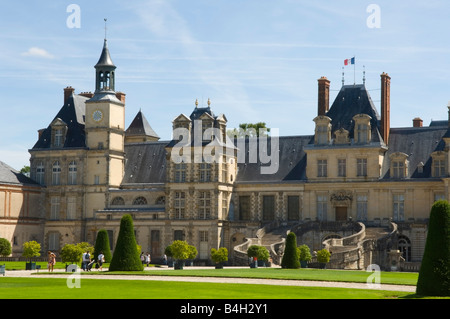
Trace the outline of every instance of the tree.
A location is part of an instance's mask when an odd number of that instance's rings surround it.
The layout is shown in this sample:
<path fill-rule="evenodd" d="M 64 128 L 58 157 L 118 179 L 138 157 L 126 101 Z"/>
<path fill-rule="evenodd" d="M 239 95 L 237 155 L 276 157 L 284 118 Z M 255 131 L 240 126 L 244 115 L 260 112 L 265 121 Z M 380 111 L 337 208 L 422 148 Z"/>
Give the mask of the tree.
<path fill-rule="evenodd" d="M 326 249 L 322 249 L 317 252 L 317 261 L 322 264 L 323 269 L 324 268 L 326 263 L 328 263 L 330 260 L 331 253 Z"/>
<path fill-rule="evenodd" d="M 62 262 L 75 264 L 81 261 L 82 255 L 85 251 L 86 250 L 83 250 L 81 246 L 73 244 L 67 244 L 61 249 L 60 256 L 62 258 Z"/>
<path fill-rule="evenodd" d="M 211 259 L 217 264 L 222 263 L 226 261 L 228 261 L 228 252 L 227 248 L 223 247 L 222 247 L 218 249 L 218 250 L 214 248 L 211 249 Z"/>
<path fill-rule="evenodd" d="M 310 262 L 312 258 L 309 247 L 306 245 L 299 245 L 301 246 L 297 247 L 300 263 L 302 268 L 306 268 L 307 263 L 309 260 Z"/>
<path fill-rule="evenodd" d="M 20 174 L 21 173 L 26 176 L 29 177 L 30 177 L 30 166 L 22 166 L 24 167 L 20 170 Z"/>
<path fill-rule="evenodd" d="M 11 244 L 8 240 L 4 238 L 0 238 L 0 256 L 5 257 L 9 256 L 11 254 L 12 250 Z"/>
<path fill-rule="evenodd" d="M 23 249 L 22 256 L 30 259 L 31 261 L 31 258 L 38 257 L 40 256 L 40 253 L 41 245 L 35 241 L 28 241 L 30 242 L 25 242 L 23 245 Z"/>
<path fill-rule="evenodd" d="M 142 271 L 144 268 L 139 256 L 139 252 L 137 248 L 136 238 L 135 240 L 133 221 L 131 215 L 125 214 L 121 220 L 119 232 L 116 247 L 110 264 L 109 271 Z"/>
<path fill-rule="evenodd" d="M 285 249 L 281 264 L 282 268 L 293 269 L 295 269 L 300 268 L 300 264 L 299 257 L 297 249 L 297 242 L 295 233 L 291 232 L 287 235 Z"/>
<path fill-rule="evenodd" d="M 434 203 L 431 209 L 426 242 L 417 284 L 416 293 L 423 296 L 450 296 L 450 205 L 447 201 L 441 200 Z"/>
<path fill-rule="evenodd" d="M 108 234 L 107 230 L 103 229 L 102 229 L 98 232 L 94 248 L 94 257 L 96 261 L 100 252 L 103 252 L 104 257 L 106 263 L 110 263 L 112 258 L 110 247 L 110 243 Z"/>
<path fill-rule="evenodd" d="M 230 138 L 235 137 L 243 137 L 247 136 L 252 137 L 267 136 L 270 131 L 270 128 L 267 128 L 265 122 L 258 122 L 256 123 L 243 123 L 239 124 L 239 129 L 234 128 L 236 129 L 229 130 L 228 129 L 227 134 Z"/>

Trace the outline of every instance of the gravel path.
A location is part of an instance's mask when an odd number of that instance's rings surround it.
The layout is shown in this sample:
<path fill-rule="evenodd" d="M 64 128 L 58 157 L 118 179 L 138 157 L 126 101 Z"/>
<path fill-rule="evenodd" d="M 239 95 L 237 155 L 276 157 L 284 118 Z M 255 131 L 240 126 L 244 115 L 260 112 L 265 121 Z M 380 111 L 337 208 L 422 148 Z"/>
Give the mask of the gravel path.
<path fill-rule="evenodd" d="M 178 277 L 172 276 L 161 276 L 153 275 L 149 276 L 117 275 L 92 275 L 94 274 L 81 277 L 84 279 L 105 279 L 128 280 L 142 280 L 165 281 L 201 282 L 224 283 L 255 284 L 277 285 L 294 286 L 321 287 L 334 287 L 343 288 L 366 289 L 386 290 L 408 292 L 414 293 L 417 287 L 413 286 L 382 284 L 352 283 L 340 282 L 315 281 L 297 280 L 260 279 L 242 278 L 205 277 L 190 277 L 182 276 Z M 37 271 L 6 271 L 6 277 L 26 277 L 31 276 Z M 39 278 L 49 278 L 62 277 L 67 278 L 68 274 L 53 274 L 49 275 L 43 274 L 48 270 L 41 270 L 40 273 Z M 169 271 L 172 269 L 164 268 L 159 268 L 163 271 Z M 194 269 L 199 269 L 203 267 L 188 267 Z M 186 272 L 190 270 L 182 270 Z"/>

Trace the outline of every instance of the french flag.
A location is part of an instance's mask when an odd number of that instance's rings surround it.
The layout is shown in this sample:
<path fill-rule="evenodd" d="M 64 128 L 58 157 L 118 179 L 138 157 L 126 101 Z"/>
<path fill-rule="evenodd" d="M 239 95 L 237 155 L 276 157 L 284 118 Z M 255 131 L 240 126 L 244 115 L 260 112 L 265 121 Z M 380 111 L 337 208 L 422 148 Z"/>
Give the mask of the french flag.
<path fill-rule="evenodd" d="M 344 63 L 345 66 L 350 65 L 354 65 L 355 63 L 355 57 L 354 57 L 350 59 L 346 59 L 345 58 Z"/>

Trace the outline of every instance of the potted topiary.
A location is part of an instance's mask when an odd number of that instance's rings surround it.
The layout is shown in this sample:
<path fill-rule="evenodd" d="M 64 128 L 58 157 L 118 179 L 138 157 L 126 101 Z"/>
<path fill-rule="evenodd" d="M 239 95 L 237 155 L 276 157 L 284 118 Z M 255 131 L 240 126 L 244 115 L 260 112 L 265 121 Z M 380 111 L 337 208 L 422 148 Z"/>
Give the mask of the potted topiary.
<path fill-rule="evenodd" d="M 23 251 L 22 256 L 28 258 L 29 258 L 29 262 L 26 263 L 26 270 L 35 270 L 36 268 L 36 263 L 31 260 L 32 258 L 39 257 L 40 255 L 40 251 L 41 247 L 40 244 L 35 241 L 28 241 L 30 242 L 25 242 L 23 245 Z"/>
<path fill-rule="evenodd" d="M 251 245 L 247 250 L 247 254 L 249 258 L 251 258 L 250 268 L 258 268 L 258 264 L 257 262 L 258 256 L 259 246 L 255 245 Z"/>
<path fill-rule="evenodd" d="M 214 248 L 211 249 L 211 258 L 214 263 L 215 261 L 216 266 L 214 267 L 217 269 L 223 269 L 223 263 L 227 261 L 228 261 L 228 252 L 227 248 L 223 247 L 222 247 L 217 250 Z"/>
<path fill-rule="evenodd" d="M 186 241 L 176 240 L 171 244 L 171 249 L 172 255 L 175 260 L 174 267 L 174 269 L 178 269 L 182 270 L 184 267 L 186 259 L 188 259 L 190 255 L 189 252 L 190 248 Z"/>
<path fill-rule="evenodd" d="M 192 245 L 188 245 L 188 256 L 187 265 L 189 266 L 193 266 L 193 262 L 196 257 L 198 253 L 198 252 L 195 246 Z"/>
<path fill-rule="evenodd" d="M 66 244 L 61 250 L 60 254 L 62 261 L 62 262 L 66 263 L 66 265 L 65 269 L 67 270 L 69 265 L 67 263 L 74 264 L 76 264 L 81 261 L 82 256 L 85 251 L 78 245 L 70 244 Z M 72 271 L 74 270 L 72 267 Z"/>
<path fill-rule="evenodd" d="M 257 258 L 258 262 L 258 267 L 266 267 L 266 263 L 268 260 L 270 256 L 269 252 L 266 247 L 262 246 L 259 246 L 258 250 L 258 254 Z"/>
<path fill-rule="evenodd" d="M 297 246 L 301 268 L 307 268 L 307 262 L 311 261 L 312 259 L 312 258 L 309 247 L 305 244 L 298 247 Z"/>
<path fill-rule="evenodd" d="M 317 261 L 319 262 L 321 270 L 326 268 L 326 264 L 329 262 L 330 258 L 331 255 L 329 251 L 325 249 L 324 249 L 317 251 Z"/>

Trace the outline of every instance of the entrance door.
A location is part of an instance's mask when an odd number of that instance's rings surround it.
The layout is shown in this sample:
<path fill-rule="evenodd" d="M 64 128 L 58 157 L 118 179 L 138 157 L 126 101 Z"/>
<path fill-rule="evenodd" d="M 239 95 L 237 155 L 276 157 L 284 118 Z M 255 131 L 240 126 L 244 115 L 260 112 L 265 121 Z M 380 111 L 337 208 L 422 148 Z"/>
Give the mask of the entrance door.
<path fill-rule="evenodd" d="M 336 221 L 346 221 L 347 219 L 347 207 L 336 207 L 335 212 L 336 216 L 335 217 Z"/>

